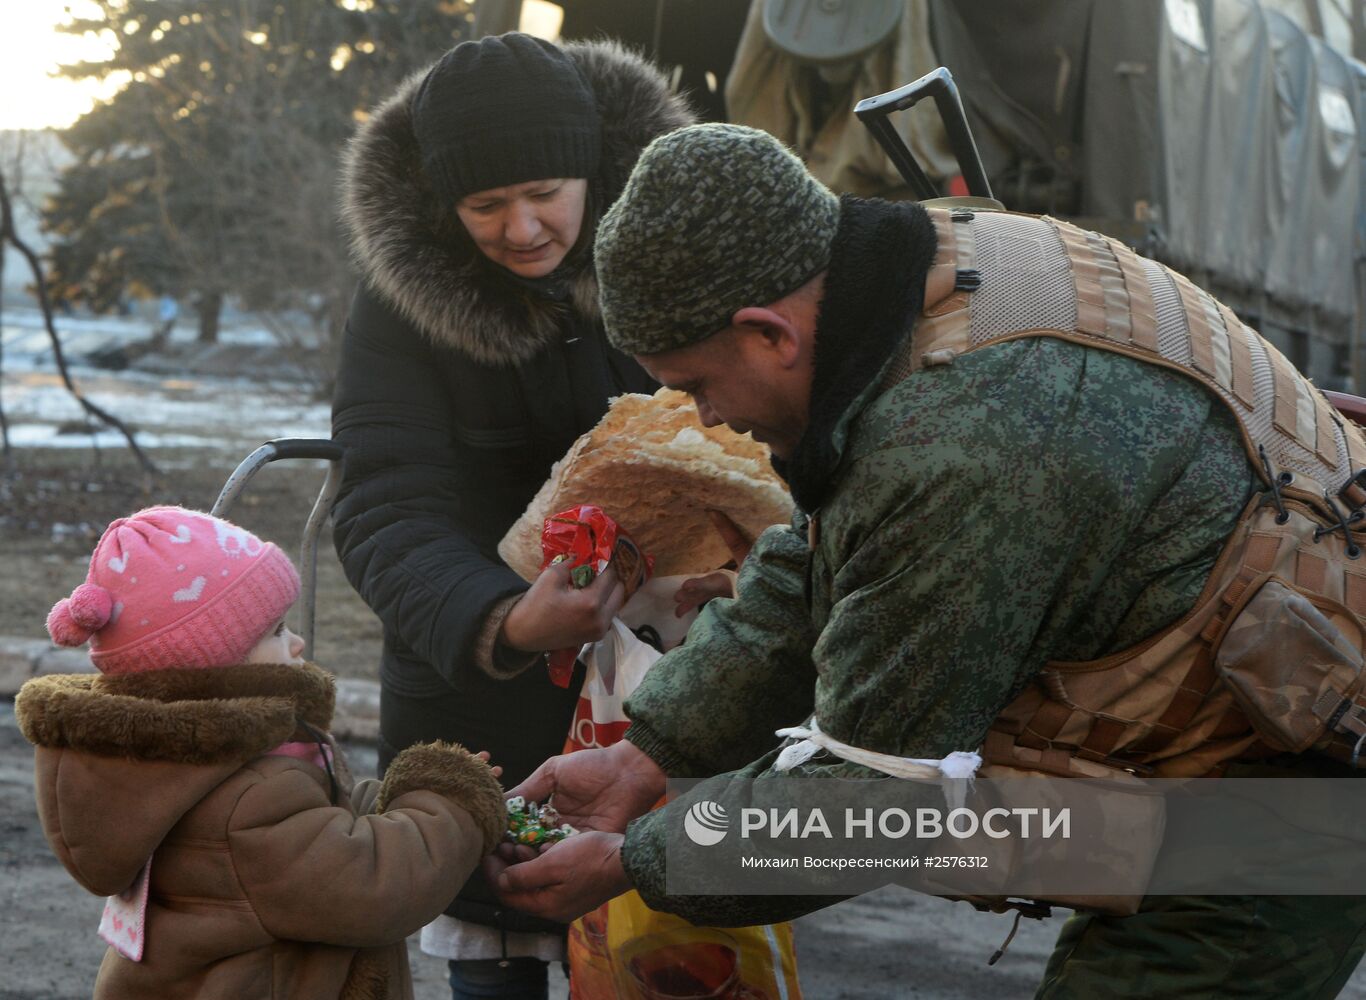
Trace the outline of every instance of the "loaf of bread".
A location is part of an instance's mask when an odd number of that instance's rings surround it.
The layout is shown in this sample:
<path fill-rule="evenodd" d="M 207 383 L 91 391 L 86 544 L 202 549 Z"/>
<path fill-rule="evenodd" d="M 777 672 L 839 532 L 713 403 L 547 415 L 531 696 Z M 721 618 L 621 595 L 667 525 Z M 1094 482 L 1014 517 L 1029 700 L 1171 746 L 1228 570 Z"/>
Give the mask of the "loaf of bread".
<path fill-rule="evenodd" d="M 643 552 L 655 557 L 655 575 L 703 574 L 726 564 L 731 555 L 706 514 L 710 508 L 725 513 L 751 538 L 772 524 L 790 520 L 793 500 L 771 466 L 767 447 L 726 427 L 703 428 L 687 394 L 662 388 L 654 396 L 631 394 L 616 398 L 603 418 L 553 466 L 550 477 L 500 543 L 497 551 L 511 568 L 529 581 L 540 572 L 541 534 L 545 518 L 574 504 L 597 504 L 633 538 Z"/>

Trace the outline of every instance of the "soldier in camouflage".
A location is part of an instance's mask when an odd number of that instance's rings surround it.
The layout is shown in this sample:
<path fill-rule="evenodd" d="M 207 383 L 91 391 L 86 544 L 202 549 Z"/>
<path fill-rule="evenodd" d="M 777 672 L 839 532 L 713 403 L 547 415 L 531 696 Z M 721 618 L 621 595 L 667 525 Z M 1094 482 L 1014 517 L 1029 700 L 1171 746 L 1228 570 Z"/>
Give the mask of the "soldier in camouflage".
<path fill-rule="evenodd" d="M 1192 378 L 1130 357 L 1042 336 L 1012 340 L 903 377 L 890 377 L 918 319 L 948 292 L 929 273 L 937 245 L 934 227 L 920 206 L 834 197 L 770 136 L 737 126 L 705 125 L 663 136 L 648 148 L 598 233 L 597 260 L 608 335 L 662 383 L 692 393 L 704 423 L 724 423 L 768 443 L 797 503 L 794 522 L 763 533 L 740 569 L 736 599 L 710 602 L 682 645 L 654 668 L 627 705 L 633 724 L 621 745 L 551 760 L 514 792 L 539 800 L 551 792 L 565 820 L 589 830 L 522 864 L 490 863 L 506 904 L 565 920 L 632 886 L 653 906 L 714 927 L 779 921 L 831 903 L 831 897 L 666 894 L 664 837 L 690 805 L 686 796 L 650 813 L 667 776 L 770 775 L 778 749 L 773 731 L 814 715 L 824 732 L 849 745 L 899 757 L 937 758 L 979 746 L 991 722 L 1047 661 L 1092 659 L 1128 647 L 1180 618 L 1195 602 L 1244 506 L 1260 487 L 1229 409 Z M 1366 945 L 1366 899 L 1320 897 L 1148 897 L 1133 916 L 1078 915 L 1066 923 L 1038 997 L 1332 997 L 1347 980 Z M 877 773 L 823 752 L 793 774 L 868 778 Z"/>

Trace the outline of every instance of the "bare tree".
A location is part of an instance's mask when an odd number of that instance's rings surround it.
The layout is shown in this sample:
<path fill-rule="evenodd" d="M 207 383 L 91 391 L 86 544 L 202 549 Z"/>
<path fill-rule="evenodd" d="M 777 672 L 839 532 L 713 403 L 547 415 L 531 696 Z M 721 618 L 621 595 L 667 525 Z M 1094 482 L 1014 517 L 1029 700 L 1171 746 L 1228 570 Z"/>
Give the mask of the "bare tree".
<path fill-rule="evenodd" d="M 3 403 L 3 375 L 4 371 L 3 340 L 3 284 L 5 261 L 5 240 L 0 236 L 0 470 L 7 474 L 12 471 L 13 461 L 8 422 Z M 15 228 L 11 218 L 11 208 L 8 197 L 2 197 L 0 201 L 0 234 L 7 234 Z M 0 193 L 4 190 L 2 181 L 0 181 Z"/>
<path fill-rule="evenodd" d="M 0 249 L 7 243 L 15 248 L 28 264 L 34 280 L 35 291 L 53 350 L 54 358 L 64 385 L 86 413 L 103 425 L 116 429 L 123 435 L 132 451 L 145 471 L 150 474 L 158 473 L 156 466 L 138 444 L 133 433 L 115 416 L 88 399 L 79 391 L 71 377 L 54 320 L 46 278 L 38 256 L 18 234 L 14 221 L 13 209 L 3 167 L 0 167 Z M 7 430 L 5 443 L 7 459 L 9 454 Z"/>

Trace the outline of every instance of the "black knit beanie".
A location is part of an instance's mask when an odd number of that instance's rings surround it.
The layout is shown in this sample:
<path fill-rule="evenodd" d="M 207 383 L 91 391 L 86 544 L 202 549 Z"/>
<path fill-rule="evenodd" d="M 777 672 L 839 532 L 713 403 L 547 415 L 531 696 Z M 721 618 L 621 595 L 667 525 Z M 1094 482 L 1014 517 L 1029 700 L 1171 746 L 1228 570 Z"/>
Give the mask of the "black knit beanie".
<path fill-rule="evenodd" d="M 572 60 L 555 45 L 526 34 L 510 33 L 462 43 L 446 53 L 430 70 L 414 95 L 411 107 L 413 126 L 424 168 L 439 199 L 449 205 L 474 192 L 546 178 L 591 178 L 597 170 L 601 147 L 601 123 L 594 94 Z"/>

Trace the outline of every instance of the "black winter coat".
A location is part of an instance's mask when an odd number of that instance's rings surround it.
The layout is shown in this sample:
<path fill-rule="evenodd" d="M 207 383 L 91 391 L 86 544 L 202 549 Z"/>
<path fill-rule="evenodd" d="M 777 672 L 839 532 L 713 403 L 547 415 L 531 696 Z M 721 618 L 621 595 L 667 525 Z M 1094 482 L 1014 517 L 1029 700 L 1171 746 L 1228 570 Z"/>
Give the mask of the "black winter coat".
<path fill-rule="evenodd" d="M 343 487 L 334 511 L 336 547 L 349 580 L 382 621 L 385 639 L 381 671 L 381 767 L 411 743 L 443 738 L 491 753 L 509 787 L 563 747 L 577 695 L 577 683 L 558 689 L 539 663 L 508 681 L 491 678 L 475 663 L 474 644 L 491 606 L 528 586 L 498 559 L 495 546 L 578 435 L 593 427 L 615 394 L 653 391 L 656 386 L 632 360 L 608 345 L 597 312 L 595 282 L 587 255 L 554 295 L 540 283 L 520 281 L 486 260 L 436 203 L 422 175 L 407 107 L 418 74 L 361 127 L 348 150 L 343 177 L 343 213 L 362 278 L 346 327 L 333 410 L 333 436 L 346 450 Z M 687 109 L 649 65 L 609 42 L 566 44 L 598 97 L 604 124 L 604 155 L 598 178 L 590 178 L 590 203 L 602 210 L 618 194 L 640 150 L 651 138 L 688 122 Z M 497 915 L 494 898 L 476 876 L 448 913 L 517 930 L 545 926 L 531 918 Z"/>

